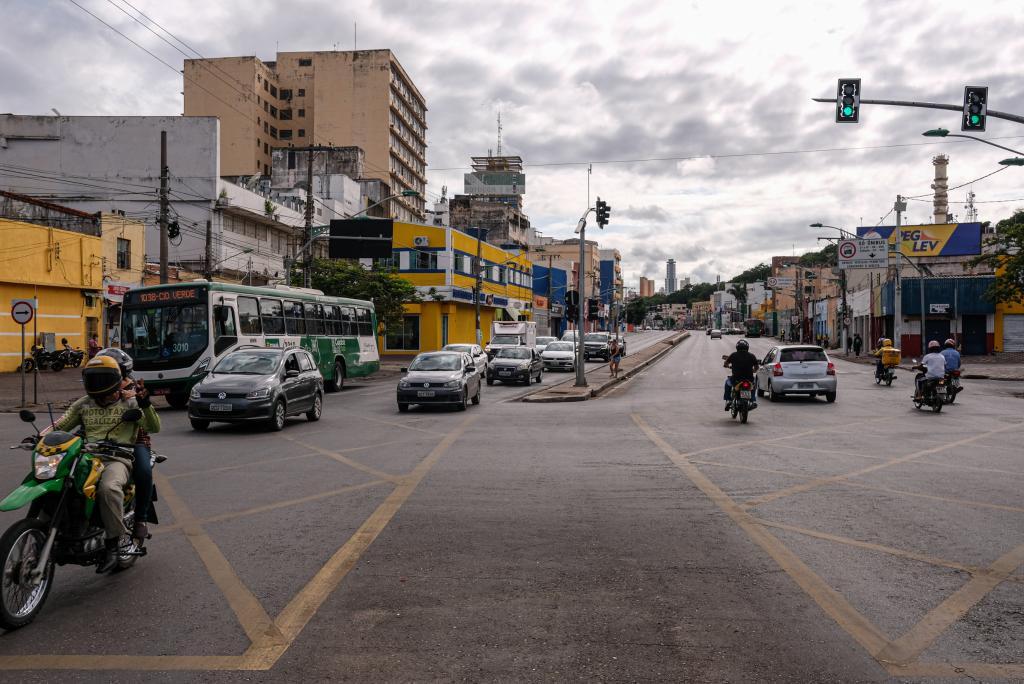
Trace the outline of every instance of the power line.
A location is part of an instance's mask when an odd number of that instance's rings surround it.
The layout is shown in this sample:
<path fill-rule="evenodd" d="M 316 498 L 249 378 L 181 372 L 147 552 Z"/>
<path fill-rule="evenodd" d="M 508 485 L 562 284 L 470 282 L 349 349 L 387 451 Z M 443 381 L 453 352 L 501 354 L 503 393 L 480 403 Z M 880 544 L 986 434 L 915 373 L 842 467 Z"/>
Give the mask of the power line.
<path fill-rule="evenodd" d="M 970 185 L 984 179 L 1001 172 L 1005 171 L 1011 167 L 1007 166 L 1002 166 L 1002 167 L 973 180 L 948 188 L 947 187 L 947 192 L 961 188 L 967 185 Z M 931 193 L 925 193 L 920 195 L 905 197 L 905 199 L 918 199 L 931 196 Z"/>

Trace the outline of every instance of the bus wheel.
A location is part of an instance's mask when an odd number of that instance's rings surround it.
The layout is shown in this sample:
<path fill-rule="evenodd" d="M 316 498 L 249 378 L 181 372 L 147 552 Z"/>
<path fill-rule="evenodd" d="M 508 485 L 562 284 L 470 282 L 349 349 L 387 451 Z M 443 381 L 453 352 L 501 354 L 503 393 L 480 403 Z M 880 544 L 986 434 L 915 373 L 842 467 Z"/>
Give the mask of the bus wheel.
<path fill-rule="evenodd" d="M 345 375 L 345 366 L 339 361 L 335 361 L 333 377 L 327 388 L 330 392 L 335 392 L 341 391 L 344 385 Z"/>
<path fill-rule="evenodd" d="M 169 394 L 165 396 L 169 407 L 180 410 L 186 408 L 188 404 L 188 394 Z"/>

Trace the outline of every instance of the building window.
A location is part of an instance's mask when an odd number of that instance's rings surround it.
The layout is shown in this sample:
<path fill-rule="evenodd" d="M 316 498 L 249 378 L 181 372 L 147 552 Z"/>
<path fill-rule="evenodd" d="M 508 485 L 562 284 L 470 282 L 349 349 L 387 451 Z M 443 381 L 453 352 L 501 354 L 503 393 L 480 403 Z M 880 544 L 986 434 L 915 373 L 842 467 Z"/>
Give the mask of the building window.
<path fill-rule="evenodd" d="M 277 97 L 278 93 L 276 86 L 272 85 L 270 87 L 270 92 L 272 96 Z"/>
<path fill-rule="evenodd" d="M 292 109 L 281 109 L 279 115 L 279 120 L 292 120 Z"/>
<path fill-rule="evenodd" d="M 263 122 L 263 126 L 264 132 L 269 134 L 269 123 L 267 122 Z"/>
<path fill-rule="evenodd" d="M 297 115 L 300 119 L 305 117 L 305 110 L 304 108 L 299 108 L 301 109 L 298 109 Z"/>
<path fill-rule="evenodd" d="M 265 91 L 269 91 L 269 82 L 265 80 L 263 82 L 263 87 Z"/>
<path fill-rule="evenodd" d="M 269 147 L 268 143 L 264 142 L 263 146 L 265 155 L 266 154 L 269 154 Z"/>
<path fill-rule="evenodd" d="M 287 166 L 288 170 L 294 170 L 296 167 L 296 155 L 294 150 L 289 150 L 287 154 Z"/>
<path fill-rule="evenodd" d="M 312 58 L 300 58 L 298 62 L 300 67 L 307 67 L 312 66 Z"/>
<path fill-rule="evenodd" d="M 304 138 L 306 134 L 306 133 L 305 129 L 298 129 L 297 136 L 297 137 Z"/>
<path fill-rule="evenodd" d="M 420 251 L 414 253 L 415 257 L 413 261 L 413 269 L 418 270 L 437 270 L 437 252 L 430 252 Z"/>
<path fill-rule="evenodd" d="M 288 129 L 288 130 L 283 129 L 279 132 L 279 136 L 281 140 L 292 140 L 292 130 Z"/>
<path fill-rule="evenodd" d="M 288 101 L 292 99 L 292 89 L 286 89 L 282 88 L 280 91 L 280 99 Z"/>
<path fill-rule="evenodd" d="M 298 97 L 305 97 L 305 89 L 298 89 L 297 94 Z"/>
<path fill-rule="evenodd" d="M 396 330 L 388 330 L 385 339 L 386 348 L 389 350 L 400 350 L 419 351 L 419 340 L 420 316 L 404 316 L 402 323 Z"/>
<path fill-rule="evenodd" d="M 270 134 L 272 138 L 278 138 L 278 131 L 276 127 L 271 126 L 269 130 L 270 130 Z"/>
<path fill-rule="evenodd" d="M 269 102 L 267 101 L 263 101 L 263 108 L 265 112 L 269 112 Z"/>
<path fill-rule="evenodd" d="M 270 106 L 269 110 L 272 117 L 277 118 L 278 116 L 278 111 L 276 107 L 272 106 Z"/>
<path fill-rule="evenodd" d="M 131 241 L 127 239 L 117 238 L 116 246 L 117 268 L 120 269 L 131 269 Z"/>

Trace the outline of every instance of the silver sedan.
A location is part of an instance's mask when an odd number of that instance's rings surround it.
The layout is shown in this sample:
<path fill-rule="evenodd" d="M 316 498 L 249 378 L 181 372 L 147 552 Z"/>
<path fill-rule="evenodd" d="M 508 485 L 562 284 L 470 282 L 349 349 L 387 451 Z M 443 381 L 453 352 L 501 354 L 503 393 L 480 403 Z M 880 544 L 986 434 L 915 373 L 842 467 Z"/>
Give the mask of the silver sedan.
<path fill-rule="evenodd" d="M 822 347 L 810 345 L 784 345 L 772 347 L 761 362 L 758 372 L 758 392 L 762 395 L 767 394 L 770 401 L 776 401 L 785 395 L 798 394 L 813 396 L 823 395 L 828 402 L 835 402 L 837 395 L 837 379 L 835 366 Z"/>

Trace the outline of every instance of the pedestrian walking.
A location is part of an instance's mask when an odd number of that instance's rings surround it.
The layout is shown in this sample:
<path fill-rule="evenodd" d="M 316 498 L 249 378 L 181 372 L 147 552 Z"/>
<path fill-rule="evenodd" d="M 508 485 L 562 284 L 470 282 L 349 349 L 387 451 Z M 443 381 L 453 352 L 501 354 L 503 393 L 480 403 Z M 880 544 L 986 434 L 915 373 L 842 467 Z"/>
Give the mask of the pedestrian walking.
<path fill-rule="evenodd" d="M 855 334 L 853 340 L 852 345 L 855 355 L 855 356 L 859 357 L 861 350 L 863 346 L 863 340 L 859 334 Z"/>
<path fill-rule="evenodd" d="M 618 339 L 614 338 L 611 342 L 610 357 L 610 362 L 609 364 L 611 377 L 617 377 L 619 370 L 619 364 L 621 360 L 621 348 Z"/>
<path fill-rule="evenodd" d="M 88 342 L 88 355 L 90 359 L 94 357 L 99 351 L 101 347 L 98 341 L 98 335 L 94 333 L 90 338 Z"/>

